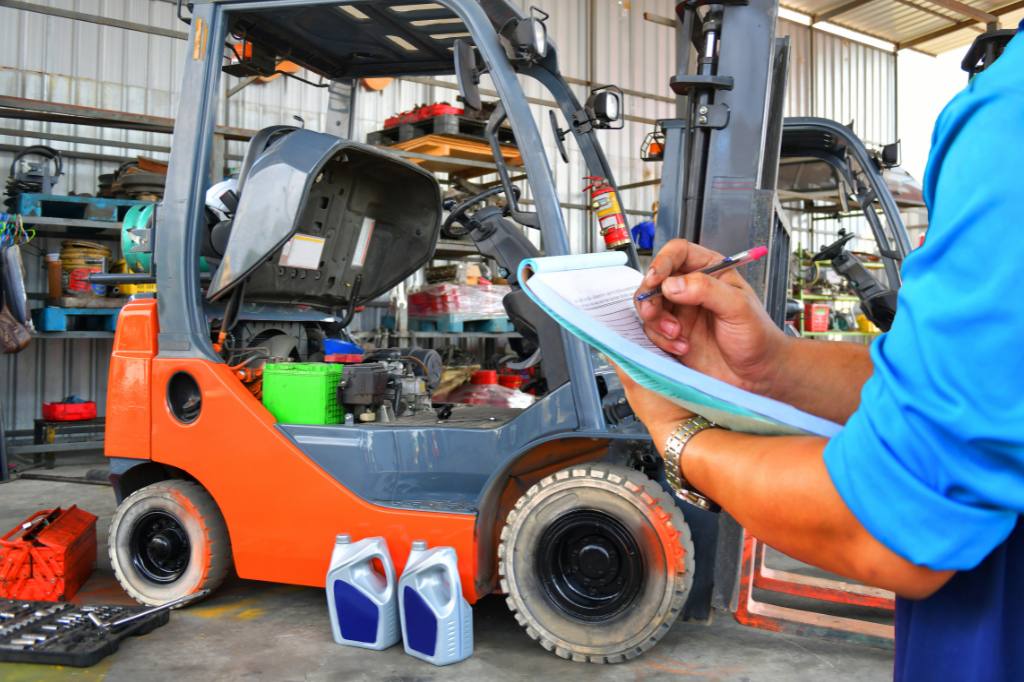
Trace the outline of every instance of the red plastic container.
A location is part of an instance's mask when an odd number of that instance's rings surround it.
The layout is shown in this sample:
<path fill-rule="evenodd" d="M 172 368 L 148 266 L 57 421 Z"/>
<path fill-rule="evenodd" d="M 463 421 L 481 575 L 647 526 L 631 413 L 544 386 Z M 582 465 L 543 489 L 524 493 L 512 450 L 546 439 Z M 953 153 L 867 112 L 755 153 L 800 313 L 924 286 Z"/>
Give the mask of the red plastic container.
<path fill-rule="evenodd" d="M 16 599 L 51 601 L 67 600 L 73 597 L 92 572 L 97 556 L 96 516 L 73 505 L 66 510 L 59 508 L 42 510 L 35 513 L 0 538 L 0 597 Z"/>
<path fill-rule="evenodd" d="M 824 332 L 829 330 L 830 308 L 827 304 L 821 303 L 806 303 L 804 313 L 804 331 L 815 332 Z"/>
<path fill-rule="evenodd" d="M 471 383 L 475 385 L 498 385 L 498 376 L 496 370 L 479 370 L 474 372 L 471 377 Z"/>
<path fill-rule="evenodd" d="M 97 407 L 96 403 L 92 401 L 79 403 L 57 402 L 48 403 L 44 402 L 42 408 L 42 416 L 44 420 L 51 421 L 75 421 L 96 419 L 97 415 Z"/>
<path fill-rule="evenodd" d="M 523 379 L 521 376 L 513 374 L 501 374 L 497 376 L 499 385 L 512 389 L 519 390 L 523 384 Z"/>
<path fill-rule="evenodd" d="M 324 356 L 324 362 L 331 363 L 353 364 L 357 364 L 362 362 L 364 356 L 361 354 L 328 354 Z"/>
<path fill-rule="evenodd" d="M 464 109 L 453 106 L 445 102 L 428 105 L 423 105 L 412 110 L 399 113 L 384 120 L 384 128 L 389 128 L 403 124 L 413 123 L 446 114 L 463 115 Z"/>

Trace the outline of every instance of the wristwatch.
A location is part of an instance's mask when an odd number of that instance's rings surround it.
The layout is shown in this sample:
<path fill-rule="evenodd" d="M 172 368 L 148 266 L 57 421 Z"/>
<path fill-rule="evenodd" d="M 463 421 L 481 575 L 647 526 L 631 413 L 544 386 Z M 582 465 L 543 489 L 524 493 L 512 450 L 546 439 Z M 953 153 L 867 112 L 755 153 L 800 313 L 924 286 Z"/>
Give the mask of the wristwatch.
<path fill-rule="evenodd" d="M 683 422 L 668 437 L 665 445 L 664 452 L 666 479 L 676 495 L 685 501 L 703 510 L 714 512 L 720 511 L 720 506 L 708 498 L 688 482 L 681 472 L 680 463 L 680 457 L 684 448 L 691 438 L 702 431 L 718 425 L 700 416 L 695 416 Z"/>

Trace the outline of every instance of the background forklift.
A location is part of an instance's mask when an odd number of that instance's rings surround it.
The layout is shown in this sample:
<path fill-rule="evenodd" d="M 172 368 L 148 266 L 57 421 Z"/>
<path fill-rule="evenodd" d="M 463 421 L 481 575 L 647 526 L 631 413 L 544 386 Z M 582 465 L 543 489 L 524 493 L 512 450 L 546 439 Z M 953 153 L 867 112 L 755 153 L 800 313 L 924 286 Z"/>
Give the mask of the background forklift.
<path fill-rule="evenodd" d="M 539 229 L 544 256 L 571 252 L 549 161 L 518 77 L 535 78 L 556 102 L 592 176 L 616 183 L 594 133 L 621 117 L 621 98 L 604 88 L 581 105 L 563 78 L 540 12 L 523 13 L 504 0 L 440 0 L 427 4 L 396 0 L 211 0 L 189 4 L 190 39 L 165 195 L 148 234 L 159 295 L 126 304 L 119 320 L 110 367 L 106 449 L 118 506 L 108 539 L 111 562 L 122 587 L 139 602 L 156 604 L 219 585 L 233 565 L 242 578 L 322 587 L 335 534 L 385 537 L 400 570 L 415 539 L 456 548 L 464 594 L 470 602 L 500 590 L 528 635 L 564 659 L 604 663 L 635 658 L 659 641 L 679 615 L 706 620 L 714 603 L 729 609 L 738 573 L 738 527 L 727 518 L 680 506 L 664 491 L 660 458 L 625 404 L 612 372 L 527 300 L 514 281 L 503 305 L 523 339 L 523 361 L 538 362 L 548 391 L 523 410 L 393 403 L 392 417 L 383 421 L 319 426 L 278 423 L 251 390 L 260 366 L 270 361 L 315 359 L 322 335 L 343 331 L 357 307 L 401 282 L 431 257 L 442 225 L 439 184 L 430 174 L 380 149 L 288 125 L 265 129 L 250 142 L 235 189 L 220 196 L 228 214 L 211 217 L 206 206 L 219 78 L 231 44 L 252 45 L 236 68 L 268 76 L 284 58 L 328 79 L 456 73 L 466 106 L 480 108 L 477 82 L 485 72 L 500 97 L 486 125 L 501 185 L 450 207 L 444 231 L 466 235 L 510 274 L 522 258 L 540 254 L 520 228 Z M 659 241 L 682 235 L 729 253 L 756 242 L 769 242 L 772 256 L 749 275 L 780 325 L 785 305 L 789 242 L 774 199 L 787 45 L 774 37 L 775 0 L 740 0 L 727 5 L 679 4 L 679 119 L 666 122 L 666 159 L 658 226 Z M 509 124 L 522 156 L 534 210 L 522 206 L 500 152 L 496 131 Z M 306 316 L 302 343 L 281 345 L 255 331 L 261 319 L 288 311 Z M 430 375 L 401 360 L 409 348 L 384 358 L 387 386 Z M 292 260 L 304 237 L 322 244 L 312 263 Z M 371 389 L 366 404 L 382 409 L 395 395 Z M 429 27 L 438 21 L 466 39 L 434 38 Z M 500 192 L 504 206 L 478 206 Z M 200 275 L 200 257 L 214 272 L 208 281 Z"/>

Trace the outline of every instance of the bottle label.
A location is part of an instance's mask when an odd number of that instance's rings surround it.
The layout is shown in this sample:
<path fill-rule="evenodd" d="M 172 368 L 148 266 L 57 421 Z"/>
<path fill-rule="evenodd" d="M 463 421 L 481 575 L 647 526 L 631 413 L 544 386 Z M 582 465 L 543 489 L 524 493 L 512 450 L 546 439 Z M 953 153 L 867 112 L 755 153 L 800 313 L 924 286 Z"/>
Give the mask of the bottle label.
<path fill-rule="evenodd" d="M 333 586 L 333 595 L 336 615 L 340 633 L 344 639 L 355 642 L 372 643 L 376 641 L 379 617 L 379 611 L 377 605 L 365 595 L 353 586 L 342 580 L 335 580 Z"/>
<path fill-rule="evenodd" d="M 430 607 L 420 594 L 410 587 L 406 586 L 403 593 L 403 605 L 405 618 L 403 635 L 409 648 L 429 657 L 435 655 L 438 629 L 437 618 Z"/>

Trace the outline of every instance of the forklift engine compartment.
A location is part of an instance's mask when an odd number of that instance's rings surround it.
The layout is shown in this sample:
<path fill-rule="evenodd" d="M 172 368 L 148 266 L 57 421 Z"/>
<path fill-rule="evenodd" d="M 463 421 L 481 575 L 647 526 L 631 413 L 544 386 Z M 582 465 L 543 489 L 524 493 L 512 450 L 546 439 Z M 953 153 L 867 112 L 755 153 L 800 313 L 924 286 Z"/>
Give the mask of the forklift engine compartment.
<path fill-rule="evenodd" d="M 229 219 L 212 227 L 213 232 L 228 232 L 221 260 L 206 295 L 210 300 L 231 297 L 220 322 L 222 341 L 211 333 L 225 361 L 240 371 L 236 374 L 269 407 L 284 400 L 304 404 L 309 396 L 268 396 L 263 390 L 263 370 L 296 361 L 320 364 L 325 356 L 324 340 L 344 330 L 358 304 L 388 291 L 432 258 L 440 229 L 441 206 L 439 184 L 434 176 L 389 153 L 330 135 L 287 126 L 271 126 L 260 131 L 250 144 L 238 179 L 237 206 Z M 434 350 L 415 348 L 373 350 L 361 360 L 342 363 L 343 379 L 315 394 L 314 402 L 329 399 L 330 406 L 317 402 L 308 417 L 295 410 L 271 412 L 281 424 L 341 424 L 347 414 L 354 423 L 375 425 L 456 423 L 465 428 L 493 428 L 512 419 L 521 410 L 491 405 L 439 405 L 436 415 L 431 400 L 443 371 L 441 356 Z M 344 307 L 341 322 L 269 325 L 236 319 L 242 303 L 314 307 L 333 313 Z M 322 383 L 328 375 L 316 371 Z"/>
<path fill-rule="evenodd" d="M 424 265 L 433 254 L 440 229 L 441 203 L 438 180 L 416 166 L 383 151 L 326 134 L 296 128 L 281 134 L 265 150 L 251 149 L 248 156 L 258 154 L 244 176 L 239 179 L 238 205 L 222 260 L 207 291 L 208 298 L 214 301 L 245 281 L 244 299 L 251 303 L 303 304 L 330 310 L 353 306 L 386 292 Z"/>

